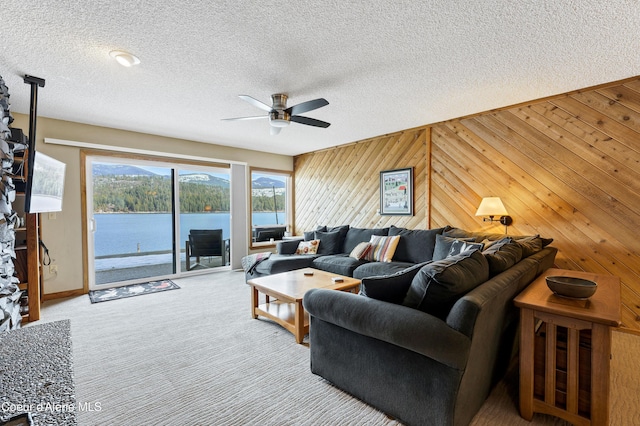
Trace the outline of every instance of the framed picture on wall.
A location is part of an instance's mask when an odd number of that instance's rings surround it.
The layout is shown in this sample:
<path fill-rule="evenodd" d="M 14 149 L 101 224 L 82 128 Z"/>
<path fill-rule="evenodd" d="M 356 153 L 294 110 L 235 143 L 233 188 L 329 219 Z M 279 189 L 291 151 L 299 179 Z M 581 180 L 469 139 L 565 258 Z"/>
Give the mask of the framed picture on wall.
<path fill-rule="evenodd" d="M 380 172 L 380 215 L 406 215 L 413 216 L 413 168 L 406 168 L 402 169 L 389 170 Z"/>

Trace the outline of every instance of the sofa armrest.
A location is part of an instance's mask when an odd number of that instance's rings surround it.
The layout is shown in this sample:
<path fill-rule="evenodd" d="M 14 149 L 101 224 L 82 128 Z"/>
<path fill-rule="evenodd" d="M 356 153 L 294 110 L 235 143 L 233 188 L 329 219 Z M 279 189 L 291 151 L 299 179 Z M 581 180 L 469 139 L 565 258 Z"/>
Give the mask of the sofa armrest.
<path fill-rule="evenodd" d="M 301 240 L 285 240 L 279 241 L 276 245 L 276 252 L 279 254 L 295 254 L 299 244 Z"/>
<path fill-rule="evenodd" d="M 466 365 L 471 342 L 467 336 L 453 329 L 440 319 L 424 312 L 415 309 L 345 292 L 325 289 L 311 289 L 304 295 L 303 304 L 309 315 L 359 334 L 374 338 L 419 353 L 454 369 L 463 370 Z"/>

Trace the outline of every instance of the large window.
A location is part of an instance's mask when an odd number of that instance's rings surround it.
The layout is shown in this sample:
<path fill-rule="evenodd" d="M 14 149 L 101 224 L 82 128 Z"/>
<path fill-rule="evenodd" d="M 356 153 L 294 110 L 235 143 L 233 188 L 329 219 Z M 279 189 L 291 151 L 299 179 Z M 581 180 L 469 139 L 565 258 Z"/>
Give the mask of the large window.
<path fill-rule="evenodd" d="M 275 241 L 282 240 L 286 233 L 290 232 L 292 219 L 291 172 L 258 169 L 252 168 L 251 173 L 251 224 L 252 246 L 272 245 Z"/>
<path fill-rule="evenodd" d="M 88 235 L 89 288 L 93 289 L 118 286 L 148 280 L 182 275 L 191 271 L 199 271 L 228 266 L 230 262 L 231 236 L 230 187 L 230 169 L 221 165 L 215 166 L 169 163 L 158 160 L 132 159 L 115 156 L 87 156 L 86 209 L 91 231 Z"/>

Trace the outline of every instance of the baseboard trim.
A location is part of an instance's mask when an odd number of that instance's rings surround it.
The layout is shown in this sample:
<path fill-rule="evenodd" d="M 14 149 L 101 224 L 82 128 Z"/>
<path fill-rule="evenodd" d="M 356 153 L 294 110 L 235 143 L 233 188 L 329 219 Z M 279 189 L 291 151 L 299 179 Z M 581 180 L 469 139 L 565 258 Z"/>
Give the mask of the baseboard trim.
<path fill-rule="evenodd" d="M 75 296 L 80 296 L 86 294 L 86 292 L 82 289 L 78 289 L 76 290 L 72 290 L 53 293 L 48 293 L 44 294 L 42 300 L 44 301 L 57 299 Z"/>

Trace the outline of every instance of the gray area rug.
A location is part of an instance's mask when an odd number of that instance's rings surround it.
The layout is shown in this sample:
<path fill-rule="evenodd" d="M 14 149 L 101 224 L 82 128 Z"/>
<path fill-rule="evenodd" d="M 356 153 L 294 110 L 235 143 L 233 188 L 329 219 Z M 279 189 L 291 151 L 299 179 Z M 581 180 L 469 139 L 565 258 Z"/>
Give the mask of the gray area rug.
<path fill-rule="evenodd" d="M 72 353 L 69 319 L 55 322 L 31 325 L 21 329 L 0 333 L 0 420 L 5 421 L 21 413 L 30 412 L 35 425 L 75 425 L 77 408 L 74 389 Z"/>
<path fill-rule="evenodd" d="M 79 425 L 364 425 L 399 425 L 383 413 L 352 397 L 309 371 L 309 345 L 295 343 L 293 335 L 268 320 L 250 318 L 250 288 L 245 284 L 243 272 L 216 272 L 211 274 L 175 280 L 183 290 L 159 293 L 151 297 L 135 297 L 91 305 L 86 296 L 44 302 L 42 313 L 44 321 L 71 318 L 77 403 L 101 409 L 76 412 Z M 640 424 L 638 397 L 639 370 L 633 353 L 640 351 L 640 337 L 614 332 L 614 358 L 612 364 L 612 425 Z M 519 416 L 517 401 L 517 369 L 498 384 L 471 424 L 520 426 L 569 424 L 554 417 L 536 414 L 530 423 Z"/>

